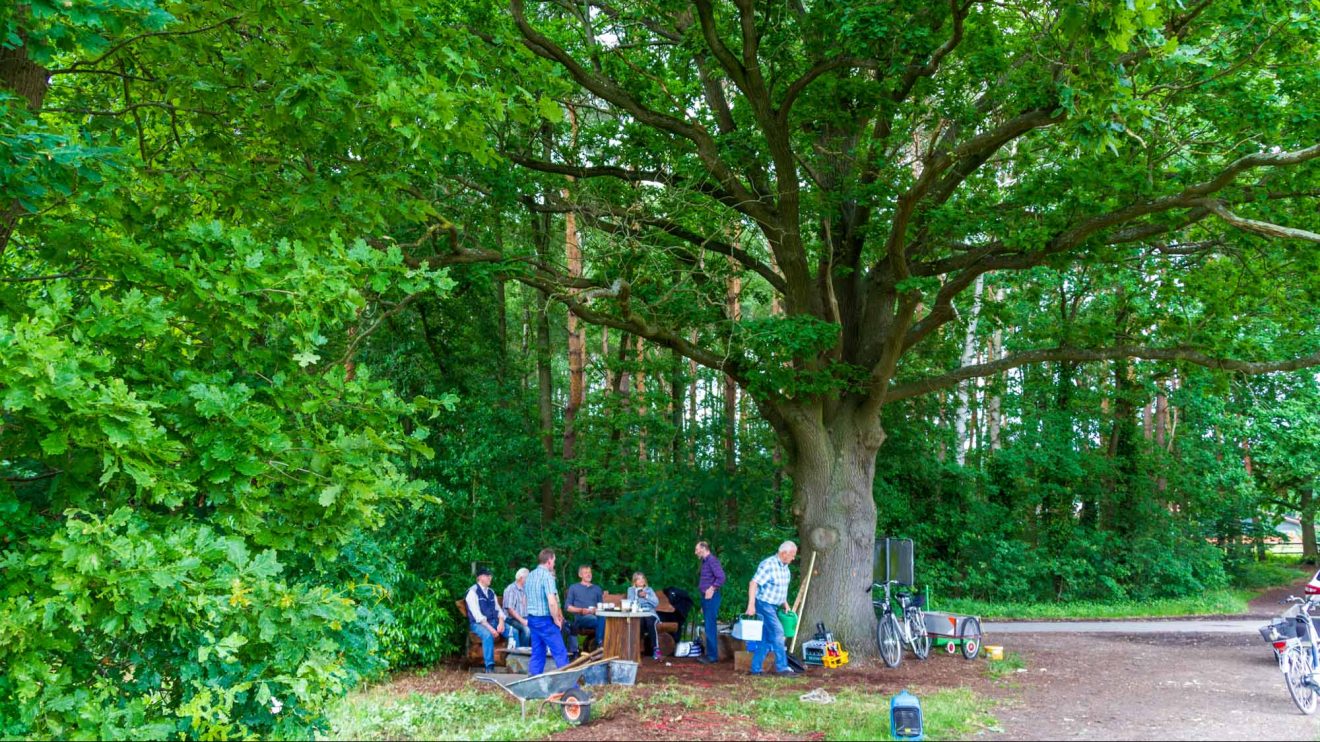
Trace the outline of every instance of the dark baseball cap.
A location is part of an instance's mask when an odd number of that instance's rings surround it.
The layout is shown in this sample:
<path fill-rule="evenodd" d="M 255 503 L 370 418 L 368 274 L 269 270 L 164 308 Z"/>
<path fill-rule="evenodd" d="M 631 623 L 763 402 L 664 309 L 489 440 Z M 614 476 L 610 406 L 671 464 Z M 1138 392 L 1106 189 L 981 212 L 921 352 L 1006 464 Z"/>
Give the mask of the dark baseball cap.
<path fill-rule="evenodd" d="M 493 572 L 487 567 L 482 567 L 477 570 L 476 575 L 478 577 L 485 575 L 493 575 Z"/>

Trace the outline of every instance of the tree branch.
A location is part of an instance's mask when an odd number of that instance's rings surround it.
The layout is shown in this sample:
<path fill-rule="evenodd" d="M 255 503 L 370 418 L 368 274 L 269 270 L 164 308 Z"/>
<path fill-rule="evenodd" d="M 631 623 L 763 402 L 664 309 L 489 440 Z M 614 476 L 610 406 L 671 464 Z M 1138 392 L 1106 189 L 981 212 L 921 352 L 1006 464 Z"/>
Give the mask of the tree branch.
<path fill-rule="evenodd" d="M 1091 362 L 1128 358 L 1165 361 L 1182 361 L 1213 369 L 1249 374 L 1284 372 L 1320 366 L 1320 352 L 1285 361 L 1256 362 L 1212 357 L 1201 351 L 1185 347 L 1162 348 L 1143 346 L 1120 346 L 1108 348 L 1089 349 L 1077 348 L 1056 348 L 1025 351 L 991 362 L 963 367 L 946 374 L 891 387 L 883 398 L 888 402 L 918 396 L 935 390 L 952 386 L 967 379 L 990 376 L 1015 368 L 1034 363 L 1054 361 Z"/>
<path fill-rule="evenodd" d="M 721 158 L 714 138 L 701 126 L 654 110 L 643 105 L 612 79 L 598 75 L 580 65 L 569 53 L 531 26 L 526 17 L 523 0 L 511 0 L 511 8 L 515 21 L 528 49 L 539 56 L 559 64 L 583 87 L 596 96 L 621 108 L 642 124 L 679 136 L 694 143 L 699 159 L 721 189 L 720 200 L 727 205 L 747 215 L 768 228 L 778 229 L 778 221 L 773 211 L 767 208 L 738 178 L 732 170 Z"/>
<path fill-rule="evenodd" d="M 1301 229 L 1281 226 L 1266 222 L 1240 217 L 1229 211 L 1221 201 L 1208 199 L 1203 202 L 1205 208 L 1227 223 L 1239 229 L 1268 237 L 1288 239 L 1295 239 L 1320 243 L 1320 234 Z"/>

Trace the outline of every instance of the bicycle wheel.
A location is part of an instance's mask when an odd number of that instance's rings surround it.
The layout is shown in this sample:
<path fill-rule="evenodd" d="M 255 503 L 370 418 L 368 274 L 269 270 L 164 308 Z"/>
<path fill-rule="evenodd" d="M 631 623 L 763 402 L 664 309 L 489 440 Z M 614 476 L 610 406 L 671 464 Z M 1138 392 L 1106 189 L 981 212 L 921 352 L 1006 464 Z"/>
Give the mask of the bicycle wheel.
<path fill-rule="evenodd" d="M 881 619 L 877 631 L 877 637 L 881 658 L 889 668 L 897 668 L 901 662 L 902 656 L 901 631 L 897 619 L 893 613 L 885 613 Z"/>
<path fill-rule="evenodd" d="M 928 658 L 931 646 L 931 639 L 925 625 L 924 613 L 919 610 L 912 610 L 907 615 L 910 647 L 917 658 L 924 660 Z"/>
<path fill-rule="evenodd" d="M 962 652 L 964 657 L 969 660 L 975 659 L 978 655 L 981 647 L 982 635 L 981 623 L 977 617 L 969 617 L 963 624 L 960 634 L 962 641 Z"/>
<path fill-rule="evenodd" d="M 1287 668 L 1284 674 L 1285 683 L 1294 702 L 1301 712 L 1306 715 L 1313 715 L 1320 704 L 1320 697 L 1311 682 L 1311 676 L 1315 669 L 1309 651 L 1300 647 L 1292 647 L 1287 652 Z"/>

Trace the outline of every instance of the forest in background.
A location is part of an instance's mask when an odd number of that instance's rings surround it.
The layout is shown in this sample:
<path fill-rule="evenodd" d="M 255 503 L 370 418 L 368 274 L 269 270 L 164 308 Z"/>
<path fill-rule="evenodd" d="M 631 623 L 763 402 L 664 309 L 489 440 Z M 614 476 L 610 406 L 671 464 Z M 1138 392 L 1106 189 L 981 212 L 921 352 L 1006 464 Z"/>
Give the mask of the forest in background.
<path fill-rule="evenodd" d="M 1320 277 L 1314 220 L 1320 146 L 1314 3 L 951 4 L 839 2 L 758 15 L 745 3 L 414 3 L 31 2 L 0 9 L 0 486 L 0 736 L 304 736 L 325 726 L 325 710 L 361 679 L 455 654 L 465 630 L 453 609 L 478 562 L 493 565 L 501 587 L 545 545 L 559 549 L 563 582 L 584 562 L 609 589 L 640 568 L 656 587 L 693 584 L 695 540 L 710 540 L 730 574 L 729 616 L 755 564 L 785 538 L 804 539 L 803 555 L 861 523 L 854 551 L 878 534 L 915 539 L 918 578 L 938 599 L 1131 601 L 1193 596 L 1254 580 L 1281 517 L 1298 514 L 1311 561 L 1320 455 Z M 769 89 L 748 77 L 760 41 Z M 874 326 L 840 307 L 883 307 Z M 850 435 L 869 453 L 838 464 Z M 821 612 L 845 581 L 821 581 Z M 659 112 L 694 112 L 695 128 Z"/>

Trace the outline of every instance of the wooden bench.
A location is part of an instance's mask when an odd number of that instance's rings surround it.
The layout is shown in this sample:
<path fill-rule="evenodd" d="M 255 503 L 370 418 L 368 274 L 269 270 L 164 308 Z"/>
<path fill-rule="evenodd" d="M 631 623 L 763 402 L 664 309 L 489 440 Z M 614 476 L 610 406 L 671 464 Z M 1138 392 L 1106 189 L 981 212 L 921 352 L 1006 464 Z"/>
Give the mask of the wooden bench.
<path fill-rule="evenodd" d="M 677 632 L 680 628 L 677 622 L 661 620 L 657 624 L 658 640 L 662 654 L 666 656 L 672 656 L 675 650 L 675 641 L 671 633 Z M 662 592 L 657 591 L 656 596 L 658 600 L 657 612 L 673 612 L 674 609 L 667 596 Z M 627 598 L 627 594 L 604 593 L 604 602 L 617 605 Z"/>
<path fill-rule="evenodd" d="M 484 659 L 481 637 L 471 630 L 465 598 L 455 601 L 464 623 L 469 625 L 467 649 L 460 663 L 464 670 L 472 666 L 484 666 Z M 506 657 L 508 653 L 507 639 L 497 639 L 495 643 L 494 656 L 496 666 L 506 666 Z M 501 598 L 497 593 L 496 598 L 497 605 L 500 604 Z"/>

